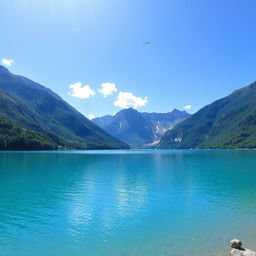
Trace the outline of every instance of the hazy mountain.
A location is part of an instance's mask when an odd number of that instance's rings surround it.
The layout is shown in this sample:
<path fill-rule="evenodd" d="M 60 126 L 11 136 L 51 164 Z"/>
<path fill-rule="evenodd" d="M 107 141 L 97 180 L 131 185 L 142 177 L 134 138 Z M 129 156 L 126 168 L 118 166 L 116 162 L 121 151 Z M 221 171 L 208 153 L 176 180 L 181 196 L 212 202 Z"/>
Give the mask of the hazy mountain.
<path fill-rule="evenodd" d="M 113 116 L 108 115 L 106 116 L 96 118 L 92 120 L 95 124 L 101 127 L 109 133 L 123 141 L 124 141 L 134 148 L 139 147 L 144 147 L 149 146 L 153 143 L 158 142 L 161 136 L 168 130 L 174 127 L 174 125 L 181 121 L 190 116 L 186 111 L 180 111 L 176 109 L 169 113 L 141 113 L 136 110 L 131 108 L 127 109 L 123 109 Z"/>
<path fill-rule="evenodd" d="M 82 149 L 111 148 L 126 148 L 129 146 L 108 134 L 103 130 L 90 121 L 63 100 L 56 94 L 49 89 L 24 77 L 12 74 L 5 68 L 0 65 L 0 116 L 15 124 L 27 129 L 35 131 L 52 142 L 64 147 L 69 147 Z"/>
<path fill-rule="evenodd" d="M 167 132 L 162 138 L 159 147 L 162 148 L 256 148 L 256 83 L 249 85 L 233 92 L 233 93 L 226 97 L 216 101 L 200 110 L 189 118 L 179 124 L 172 130 Z"/>

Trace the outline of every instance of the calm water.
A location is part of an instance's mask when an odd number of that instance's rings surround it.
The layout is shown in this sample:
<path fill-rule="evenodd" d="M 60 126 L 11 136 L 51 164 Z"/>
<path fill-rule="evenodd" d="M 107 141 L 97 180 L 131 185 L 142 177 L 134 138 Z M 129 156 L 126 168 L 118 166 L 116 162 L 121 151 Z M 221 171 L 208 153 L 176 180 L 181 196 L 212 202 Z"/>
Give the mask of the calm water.
<path fill-rule="evenodd" d="M 246 247 L 256 248 L 256 151 L 193 150 L 167 151 L 155 151 L 118 151 L 28 152 L 0 152 L 0 256 L 98 256 L 105 255 L 122 256 L 131 255 L 152 256 L 171 255 L 175 256 L 210 255 L 219 256 L 226 255 L 229 250 L 228 243 L 230 239 L 237 237 L 244 241 Z"/>

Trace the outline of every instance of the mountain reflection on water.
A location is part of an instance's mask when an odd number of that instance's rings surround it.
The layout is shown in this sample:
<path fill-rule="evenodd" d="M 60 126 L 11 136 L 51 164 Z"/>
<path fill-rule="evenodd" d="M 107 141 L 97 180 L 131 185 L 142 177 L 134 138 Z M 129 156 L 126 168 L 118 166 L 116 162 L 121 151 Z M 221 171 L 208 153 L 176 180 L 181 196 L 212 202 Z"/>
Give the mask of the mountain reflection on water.
<path fill-rule="evenodd" d="M 5 256 L 60 255 L 175 255 L 215 255 L 217 250 L 220 255 L 226 255 L 229 249 L 227 244 L 231 238 L 238 237 L 253 249 L 253 237 L 256 237 L 256 188 L 255 184 L 256 174 L 256 151 L 234 150 L 121 150 L 119 151 L 80 151 L 36 152 L 0 152 L 0 250 Z M 216 242 L 220 247 L 215 248 Z"/>

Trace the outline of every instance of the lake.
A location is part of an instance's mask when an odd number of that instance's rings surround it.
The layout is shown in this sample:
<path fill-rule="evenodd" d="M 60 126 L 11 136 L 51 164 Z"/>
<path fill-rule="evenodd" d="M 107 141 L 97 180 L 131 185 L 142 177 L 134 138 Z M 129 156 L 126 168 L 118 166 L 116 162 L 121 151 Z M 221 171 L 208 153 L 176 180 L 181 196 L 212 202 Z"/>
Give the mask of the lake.
<path fill-rule="evenodd" d="M 256 248 L 256 151 L 244 150 L 119 150 L 114 151 L 66 151 L 44 152 L 0 152 L 0 256 L 99 256 L 103 255 L 118 256 L 180 256 L 205 255 L 220 256 L 229 255 L 229 241 L 234 238 L 240 238 L 248 248 Z"/>

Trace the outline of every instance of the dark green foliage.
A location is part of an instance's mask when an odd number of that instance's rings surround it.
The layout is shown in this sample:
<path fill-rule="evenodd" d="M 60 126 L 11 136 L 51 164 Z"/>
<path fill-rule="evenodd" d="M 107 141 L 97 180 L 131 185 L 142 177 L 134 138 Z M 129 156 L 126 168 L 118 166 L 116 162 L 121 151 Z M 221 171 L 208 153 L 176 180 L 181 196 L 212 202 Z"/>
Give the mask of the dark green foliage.
<path fill-rule="evenodd" d="M 10 121 L 5 118 L 0 118 L 0 150 L 53 150 L 57 149 L 57 145 L 41 134 L 28 129 L 22 128 L 21 126 L 17 125 Z"/>
<path fill-rule="evenodd" d="M 11 73 L 5 68 L 0 65 L 0 116 L 6 117 L 11 121 L 20 125 L 25 128 L 33 130 L 42 134 L 60 146 L 65 148 L 88 149 L 109 149 L 128 148 L 128 145 L 111 136 L 86 118 L 58 96 L 50 90 L 24 77 L 15 75 Z"/>
<path fill-rule="evenodd" d="M 240 148 L 256 148 L 256 82 L 250 85 L 236 91 L 224 98 L 216 101 L 200 110 L 189 118 L 179 124 L 172 130 L 167 132 L 162 139 L 159 146 L 161 148 Z"/>

